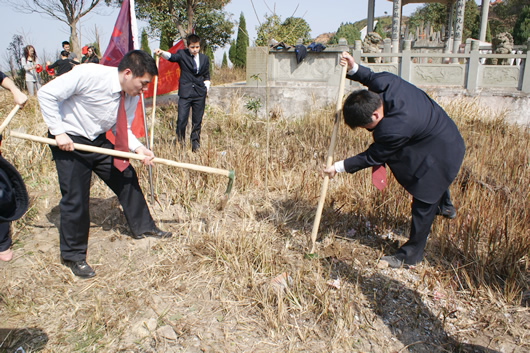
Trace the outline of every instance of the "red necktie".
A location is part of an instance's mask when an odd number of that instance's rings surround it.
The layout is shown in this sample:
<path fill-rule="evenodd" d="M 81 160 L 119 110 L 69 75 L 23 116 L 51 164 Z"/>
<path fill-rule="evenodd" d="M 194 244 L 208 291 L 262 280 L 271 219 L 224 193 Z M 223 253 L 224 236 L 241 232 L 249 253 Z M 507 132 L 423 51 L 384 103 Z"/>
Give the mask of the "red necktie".
<path fill-rule="evenodd" d="M 122 90 L 121 94 L 119 107 L 117 116 L 116 129 L 115 144 L 114 149 L 120 151 L 128 152 L 128 139 L 127 122 L 127 118 L 124 106 L 124 98 L 125 94 Z M 126 169 L 129 165 L 129 160 L 121 158 L 114 157 L 113 161 L 113 165 L 121 172 Z"/>
<path fill-rule="evenodd" d="M 380 165 L 376 166 L 373 166 L 372 171 L 372 182 L 375 187 L 381 191 L 383 190 L 386 185 L 386 170 L 384 165 Z"/>

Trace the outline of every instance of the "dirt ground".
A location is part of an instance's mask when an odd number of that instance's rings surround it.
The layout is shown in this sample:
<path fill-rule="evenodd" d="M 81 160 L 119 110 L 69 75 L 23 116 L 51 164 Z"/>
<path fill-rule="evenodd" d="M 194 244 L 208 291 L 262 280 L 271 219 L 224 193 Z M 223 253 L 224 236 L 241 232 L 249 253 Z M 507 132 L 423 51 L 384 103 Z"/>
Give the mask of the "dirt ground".
<path fill-rule="evenodd" d="M 378 268 L 377 263 L 381 242 L 395 242 L 403 238 L 395 233 L 359 235 L 353 230 L 334 241 L 325 238 L 319 245 L 319 259 L 304 259 L 305 234 L 271 220 L 273 211 L 289 212 L 289 201 L 279 194 L 271 204 L 254 203 L 235 192 L 224 211 L 217 211 L 214 205 L 195 204 L 188 210 L 178 205 L 164 205 L 163 201 L 151 209 L 160 227 L 174 232 L 175 237 L 168 240 L 132 240 L 116 199 L 111 194 L 106 198 L 93 198 L 91 202 L 91 228 L 88 261 L 96 269 L 97 277 L 89 280 L 78 279 L 59 262 L 58 231 L 59 213 L 56 186 L 45 190 L 32 190 L 36 213 L 32 224 L 15 236 L 14 261 L 0 264 L 0 315 L 0 352 L 23 352 L 377 352 L 529 352 L 530 319 L 528 308 L 503 304 L 487 297 L 471 301 L 469 295 L 443 286 L 439 279 L 442 275 L 425 262 L 414 269 Z M 252 277 L 243 269 L 238 270 L 236 255 L 257 257 L 268 256 L 275 267 L 267 270 L 257 263 Z M 309 303 L 300 293 L 309 291 L 328 301 L 320 303 L 319 315 L 313 315 L 315 303 Z M 268 250 L 252 249 L 263 237 L 272 235 L 263 245 Z M 286 279 L 274 282 L 271 273 L 286 273 Z M 243 249 L 223 252 L 238 243 Z"/>

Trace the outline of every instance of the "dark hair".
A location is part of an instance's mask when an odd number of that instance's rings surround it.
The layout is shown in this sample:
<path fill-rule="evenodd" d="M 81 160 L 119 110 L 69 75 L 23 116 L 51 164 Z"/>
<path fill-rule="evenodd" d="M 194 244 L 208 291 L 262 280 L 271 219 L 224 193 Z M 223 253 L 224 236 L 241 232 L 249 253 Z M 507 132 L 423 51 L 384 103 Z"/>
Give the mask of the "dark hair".
<path fill-rule="evenodd" d="M 26 45 L 26 47 L 24 49 L 24 58 L 27 60 L 29 56 L 29 49 L 32 48 L 33 48 L 33 53 L 32 60 L 35 60 L 37 58 L 37 54 L 35 48 L 31 45 Z"/>
<path fill-rule="evenodd" d="M 70 45 L 69 41 L 63 41 L 62 44 L 63 48 L 65 45 Z"/>
<path fill-rule="evenodd" d="M 87 48 L 87 52 L 88 54 L 88 49 L 91 49 L 92 51 L 92 56 L 97 56 L 96 50 L 94 46 L 88 46 Z"/>
<path fill-rule="evenodd" d="M 199 36 L 195 34 L 189 34 L 186 39 L 187 44 L 189 45 L 191 43 L 200 43 L 201 40 Z"/>
<path fill-rule="evenodd" d="M 343 106 L 343 110 L 344 122 L 352 129 L 360 126 L 364 126 L 372 122 L 372 115 L 382 104 L 381 98 L 375 93 L 364 89 L 363 89 L 352 92 L 346 99 Z"/>
<path fill-rule="evenodd" d="M 64 57 L 68 57 L 69 56 L 69 52 L 65 50 L 61 51 L 60 55 Z"/>
<path fill-rule="evenodd" d="M 118 71 L 122 72 L 126 69 L 130 69 L 135 77 L 139 77 L 143 76 L 146 72 L 153 76 L 158 75 L 158 72 L 155 61 L 149 54 L 144 51 L 140 50 L 132 50 L 127 53 L 121 60 L 118 66 Z"/>

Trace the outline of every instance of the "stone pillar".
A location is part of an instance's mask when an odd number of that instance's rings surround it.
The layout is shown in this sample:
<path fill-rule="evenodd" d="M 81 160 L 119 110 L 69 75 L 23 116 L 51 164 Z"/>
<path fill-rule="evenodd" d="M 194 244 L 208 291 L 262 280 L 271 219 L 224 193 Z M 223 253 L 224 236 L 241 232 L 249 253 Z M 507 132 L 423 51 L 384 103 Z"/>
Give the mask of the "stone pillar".
<path fill-rule="evenodd" d="M 527 42 L 527 52 L 526 57 L 524 63 L 524 70 L 520 86 L 521 92 L 530 94 L 530 37 Z"/>
<path fill-rule="evenodd" d="M 446 53 L 450 53 L 452 49 L 453 24 L 453 17 L 454 3 L 450 3 L 452 4 L 447 4 L 446 23 L 445 37 L 445 41 L 444 52 Z"/>
<path fill-rule="evenodd" d="M 465 4 L 465 0 L 456 0 L 456 12 L 454 36 L 453 51 L 454 55 L 458 53 L 460 45 L 462 42 L 462 37 L 464 20 Z M 453 63 L 459 62 L 457 58 L 453 59 Z"/>
<path fill-rule="evenodd" d="M 479 41 L 475 40 L 471 40 L 470 47 L 470 54 L 468 63 L 467 68 L 466 89 L 471 93 L 476 93 L 478 85 L 479 69 L 480 65 L 479 58 Z"/>
<path fill-rule="evenodd" d="M 411 54 L 411 40 L 404 39 L 403 43 L 402 56 L 400 70 L 400 77 L 405 80 L 410 82 L 411 80 L 411 69 L 412 65 Z"/>
<path fill-rule="evenodd" d="M 401 24 L 401 8 L 402 0 L 393 0 L 393 4 L 392 27 L 392 53 L 398 53 L 399 51 L 400 34 Z M 398 62 L 397 57 L 392 59 L 392 62 Z"/>
<path fill-rule="evenodd" d="M 362 46 L 362 42 L 359 40 L 355 40 L 354 47 L 352 55 L 356 63 L 361 64 L 361 58 Z"/>
<path fill-rule="evenodd" d="M 485 42 L 486 40 L 487 25 L 488 21 L 489 5 L 489 0 L 482 0 L 481 7 L 481 25 L 479 39 L 480 41 Z"/>
<path fill-rule="evenodd" d="M 373 31 L 374 29 L 374 22 L 375 4 L 375 0 L 368 0 L 368 5 L 367 24 L 367 34 Z"/>

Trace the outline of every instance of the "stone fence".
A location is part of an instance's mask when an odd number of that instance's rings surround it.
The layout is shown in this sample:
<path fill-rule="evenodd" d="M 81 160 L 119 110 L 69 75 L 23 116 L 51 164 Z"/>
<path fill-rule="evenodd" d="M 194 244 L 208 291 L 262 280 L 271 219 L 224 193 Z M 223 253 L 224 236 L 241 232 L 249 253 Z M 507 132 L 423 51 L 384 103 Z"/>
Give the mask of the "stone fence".
<path fill-rule="evenodd" d="M 483 96 L 485 102 L 494 101 L 508 97 L 510 106 L 515 100 L 517 106 L 527 108 L 530 104 L 530 59 L 530 49 L 523 54 L 487 54 L 480 50 L 478 41 L 468 42 L 464 53 L 454 54 L 411 49 L 411 41 L 403 41 L 403 52 L 391 53 L 390 40 L 385 40 L 381 53 L 362 53 L 361 42 L 357 41 L 351 49 L 343 39 L 337 46 L 330 46 L 321 52 L 308 51 L 303 61 L 297 63 L 294 47 L 287 50 L 275 50 L 264 47 L 248 47 L 247 52 L 246 83 L 236 85 L 216 86 L 210 93 L 210 104 L 222 107 L 228 106 L 230 97 L 239 96 L 241 101 L 260 100 L 262 107 L 259 112 L 263 117 L 267 111 L 274 111 L 286 116 L 294 116 L 302 114 L 313 108 L 332 104 L 336 101 L 341 69 L 339 62 L 340 53 L 345 50 L 349 50 L 357 62 L 371 68 L 374 72 L 387 71 L 393 73 L 429 92 L 444 96 L 466 96 L 477 100 Z M 486 65 L 481 63 L 486 59 L 509 59 L 519 65 Z M 360 87 L 359 83 L 347 80 L 346 91 L 352 91 Z M 522 114 L 530 115 L 527 109 Z M 497 100 L 489 99 L 493 94 Z"/>

